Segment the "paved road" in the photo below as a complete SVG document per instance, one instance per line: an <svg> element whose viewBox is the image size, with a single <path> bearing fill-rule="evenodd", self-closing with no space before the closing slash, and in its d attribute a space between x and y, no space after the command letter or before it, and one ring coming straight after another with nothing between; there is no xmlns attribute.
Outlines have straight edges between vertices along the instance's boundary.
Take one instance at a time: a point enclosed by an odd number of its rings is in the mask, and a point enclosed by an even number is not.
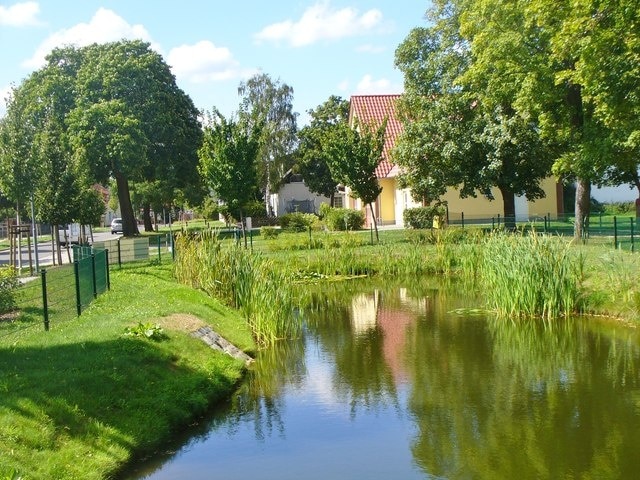
<svg viewBox="0 0 640 480"><path fill-rule="evenodd" d="M50 241L38 243L39 266L45 266L53 264L52 246ZM114 235L109 232L96 232L94 235L94 241L104 241L120 237L122 235ZM23 245L22 250L22 265L23 269L29 269L29 253L27 247ZM8 249L0 250L0 265L5 265L9 264L10 257L10 253ZM73 256L70 248L68 255L66 249L66 248L63 248L62 257L63 263L69 263L69 258ZM32 261L35 269L35 252L32 244Z"/></svg>

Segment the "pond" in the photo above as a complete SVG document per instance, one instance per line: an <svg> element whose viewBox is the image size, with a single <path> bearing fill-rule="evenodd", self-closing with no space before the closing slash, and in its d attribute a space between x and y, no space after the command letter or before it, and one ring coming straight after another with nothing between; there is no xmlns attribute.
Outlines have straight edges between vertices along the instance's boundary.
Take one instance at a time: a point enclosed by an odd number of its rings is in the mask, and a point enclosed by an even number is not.
<svg viewBox="0 0 640 480"><path fill-rule="evenodd" d="M498 320L472 308L478 304L459 286L423 284L414 281L389 285L368 281L336 284L309 292L303 315L305 326L303 337L261 352L254 368L235 396L176 443L171 452L141 467L129 478L162 479L390 479L461 478L476 479L521 478L635 478L640 468L640 333L634 328L593 318L568 319L550 324Z"/></svg>

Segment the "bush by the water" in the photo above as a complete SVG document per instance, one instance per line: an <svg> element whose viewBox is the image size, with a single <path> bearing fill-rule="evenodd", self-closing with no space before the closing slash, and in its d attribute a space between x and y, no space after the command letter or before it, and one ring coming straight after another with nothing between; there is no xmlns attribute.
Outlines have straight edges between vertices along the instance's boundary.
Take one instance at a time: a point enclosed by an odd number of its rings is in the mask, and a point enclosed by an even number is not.
<svg viewBox="0 0 640 480"><path fill-rule="evenodd" d="M261 227L260 228L260 235L265 239L274 239L278 237L279 231L277 228L270 226L263 226Z"/></svg>
<svg viewBox="0 0 640 480"><path fill-rule="evenodd" d="M404 224L409 227L415 229L423 229L432 228L434 218L438 218L439 223L441 224L446 215L446 209L441 205L436 205L432 206L428 206L406 209L403 213Z"/></svg>
<svg viewBox="0 0 640 480"><path fill-rule="evenodd" d="M16 306L16 299L15 297L16 291L19 285L19 282L14 269L10 267L0 267L0 314L12 311Z"/></svg>
<svg viewBox="0 0 640 480"><path fill-rule="evenodd" d="M324 219L328 229L336 231L353 230L359 230L363 227L365 218L363 211L341 208L331 208L326 210Z"/></svg>
<svg viewBox="0 0 640 480"><path fill-rule="evenodd" d="M317 221L318 217L314 214L298 212L291 212L293 213L288 213L280 217L279 222L282 229L291 232L302 232L306 231Z"/></svg>

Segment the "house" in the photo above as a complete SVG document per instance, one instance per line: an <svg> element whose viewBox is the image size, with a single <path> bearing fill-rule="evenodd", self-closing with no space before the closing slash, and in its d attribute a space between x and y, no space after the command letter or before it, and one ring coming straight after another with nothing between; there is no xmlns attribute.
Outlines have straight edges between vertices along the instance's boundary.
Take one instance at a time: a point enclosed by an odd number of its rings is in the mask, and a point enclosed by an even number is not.
<svg viewBox="0 0 640 480"><path fill-rule="evenodd" d="M305 184L301 175L289 170L285 174L281 181L281 185L278 192L270 195L270 203L274 216L281 216L287 213L297 212L308 213L318 213L320 204L330 202L329 198L310 191L306 184Z"/></svg>
<svg viewBox="0 0 640 480"><path fill-rule="evenodd" d="M372 207L379 225L388 225L403 226L403 213L405 209L418 207L422 205L412 199L410 190L400 188L397 179L400 169L393 162L391 153L396 141L402 132L403 127L396 114L396 104L401 95L393 94L389 95L356 95L351 97L350 104L349 121L353 124L357 118L359 122L378 127L387 118L387 125L382 158L376 170L376 176L383 190ZM449 189L441 199L447 202L449 222L454 222L463 218L472 222L474 218L489 218L503 214L502 196L497 188L492 191L495 200L491 201L479 194L476 198L460 198L459 193L456 189ZM562 212L562 188L554 178L549 177L542 182L542 186L546 193L546 197L535 201L529 201L524 197L516 197L515 202L517 219L527 219L533 217L542 217L548 214L556 215ZM345 189L343 204L346 208L361 209L365 212L368 225L371 221L371 212L360 200L349 197L349 189Z"/></svg>

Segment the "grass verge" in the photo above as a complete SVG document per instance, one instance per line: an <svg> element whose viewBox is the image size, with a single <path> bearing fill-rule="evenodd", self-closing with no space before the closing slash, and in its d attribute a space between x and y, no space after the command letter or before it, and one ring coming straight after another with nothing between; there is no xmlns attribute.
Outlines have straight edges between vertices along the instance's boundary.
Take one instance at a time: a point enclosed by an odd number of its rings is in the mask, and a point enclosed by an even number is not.
<svg viewBox="0 0 640 480"><path fill-rule="evenodd" d="M176 431L207 410L212 403L229 395L242 375L242 363L210 349L188 334L201 322L206 323L245 351L255 348L245 322L237 313L202 293L176 283L171 279L171 265L135 264L112 270L112 291L98 298L80 317L53 321L49 333L37 328L22 329L0 337L0 478L11 478L15 471L25 479L97 479L108 478L133 459L150 454ZM146 322L161 324L166 336L160 342L124 334L127 328Z"/></svg>

